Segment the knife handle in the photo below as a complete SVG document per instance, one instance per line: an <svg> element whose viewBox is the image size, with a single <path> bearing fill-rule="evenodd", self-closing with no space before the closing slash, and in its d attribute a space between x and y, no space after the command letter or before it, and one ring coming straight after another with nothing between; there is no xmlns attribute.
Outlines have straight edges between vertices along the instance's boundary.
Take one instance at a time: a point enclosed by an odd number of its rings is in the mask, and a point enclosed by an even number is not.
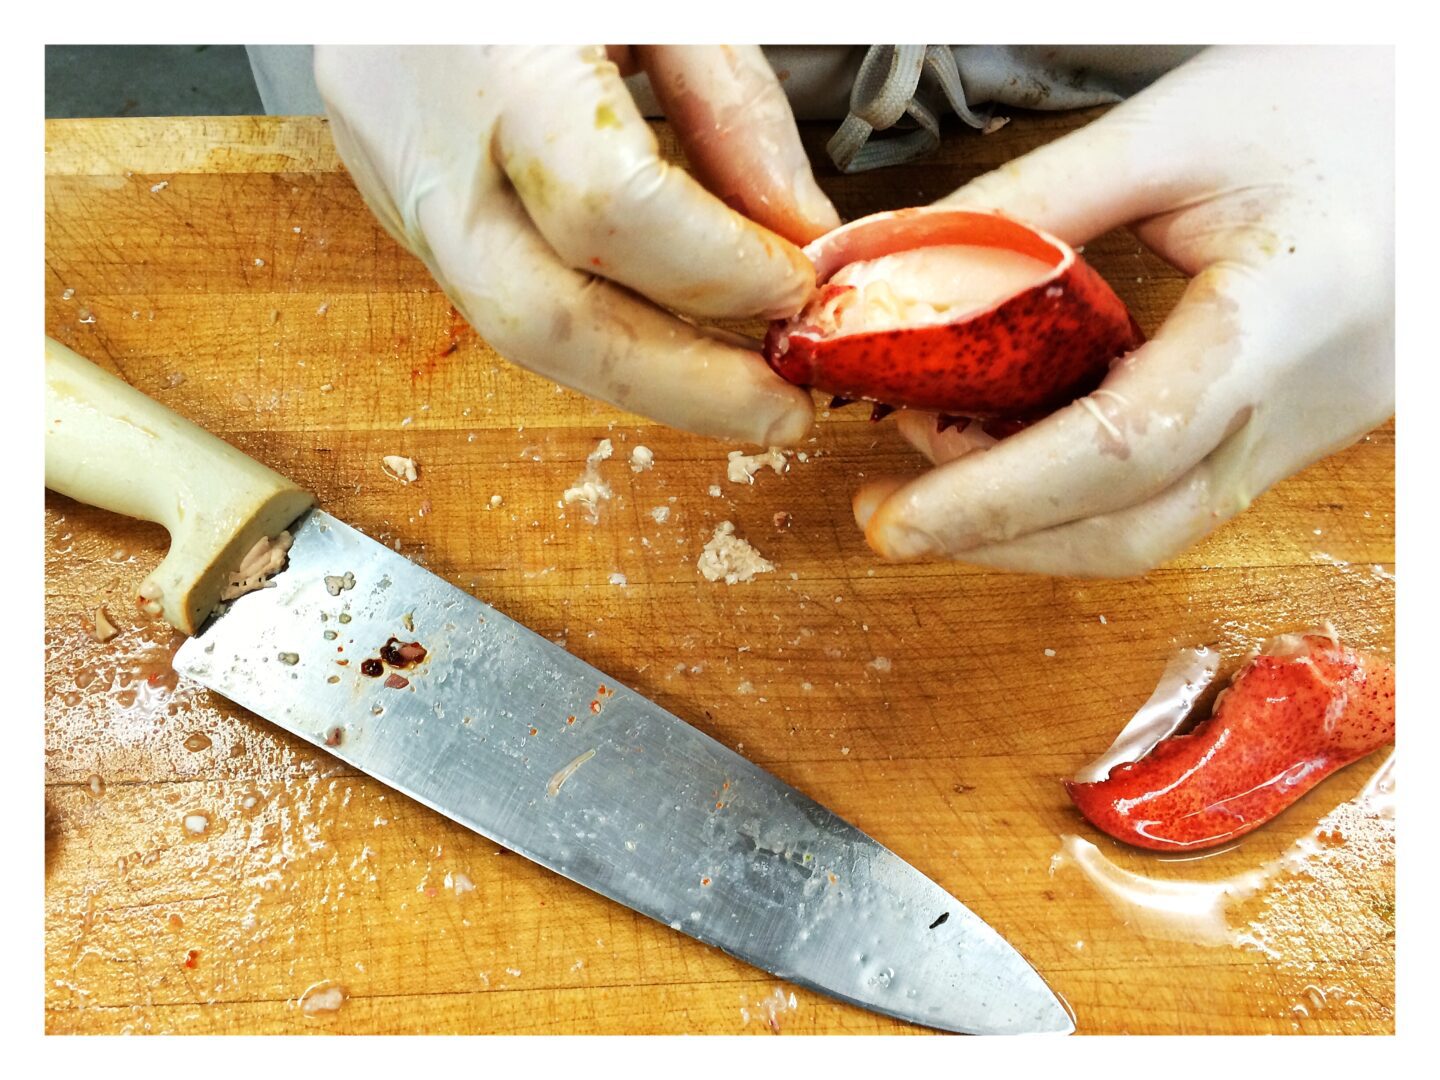
<svg viewBox="0 0 1440 1080"><path fill-rule="evenodd" d="M314 503L312 496L291 482L48 337L46 343L45 486L81 502L162 525L170 532L170 550L161 564L141 586L142 599L158 601L166 620L192 636L214 609L229 576L259 539L277 535Z"/></svg>

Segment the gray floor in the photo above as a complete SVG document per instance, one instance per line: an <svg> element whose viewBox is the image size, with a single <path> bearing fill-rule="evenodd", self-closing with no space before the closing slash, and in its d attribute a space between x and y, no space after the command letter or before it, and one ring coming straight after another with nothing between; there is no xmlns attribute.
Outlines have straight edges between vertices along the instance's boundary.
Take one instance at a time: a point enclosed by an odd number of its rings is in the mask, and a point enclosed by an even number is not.
<svg viewBox="0 0 1440 1080"><path fill-rule="evenodd" d="M243 45L46 45L45 116L51 118L190 115L256 115L264 113Z"/></svg>

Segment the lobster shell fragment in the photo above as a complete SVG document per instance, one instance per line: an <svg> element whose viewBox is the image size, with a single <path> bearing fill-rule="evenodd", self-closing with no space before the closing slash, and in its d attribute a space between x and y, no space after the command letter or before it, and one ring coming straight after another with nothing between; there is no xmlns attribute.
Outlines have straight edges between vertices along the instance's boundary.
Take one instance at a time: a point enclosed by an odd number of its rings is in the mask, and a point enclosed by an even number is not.
<svg viewBox="0 0 1440 1080"><path fill-rule="evenodd" d="M1386 658L1352 649L1322 632L1279 637L1245 665L1215 703L1212 715L1186 734L1167 737L1135 762L1114 766L1104 778L1091 782L1066 781L1067 790L1080 813L1100 830L1128 844L1159 851L1201 850L1236 840L1272 819L1333 772L1392 742L1395 735L1395 670Z"/></svg>
<svg viewBox="0 0 1440 1080"><path fill-rule="evenodd" d="M799 314L771 325L763 348L768 363L788 381L850 398L977 419L1033 419L1097 387L1113 360L1143 343L1143 334L1117 295L1071 247L1054 237L996 213L929 207L881 213L854 221L823 236L804 249L816 267L817 291ZM950 315L945 306L921 306L921 325L885 325L885 320L836 317L836 311L861 302L855 286L842 281L866 263L927 248L946 248L953 259L935 265L954 268L953 256L971 259L983 279L986 258L1034 260L1034 273L977 307L958 304ZM931 276L930 284L943 294L946 283Z"/></svg>

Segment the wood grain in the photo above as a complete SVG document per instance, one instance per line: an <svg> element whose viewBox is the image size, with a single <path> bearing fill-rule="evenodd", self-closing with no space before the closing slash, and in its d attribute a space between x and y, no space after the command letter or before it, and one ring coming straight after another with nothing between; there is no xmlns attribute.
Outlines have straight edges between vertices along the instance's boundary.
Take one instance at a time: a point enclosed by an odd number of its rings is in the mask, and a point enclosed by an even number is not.
<svg viewBox="0 0 1440 1080"><path fill-rule="evenodd" d="M51 121L46 132L46 332L316 492L325 508L555 640L834 808L951 890L1022 950L1072 1005L1082 1033L1360 1033L1393 1031L1393 864L1387 844L1233 916L1271 929L1270 951L1155 939L1129 926L1081 875L1049 868L1065 832L1101 840L1074 815L1058 780L1100 750L1144 698L1176 645L1217 642L1232 660L1267 633L1329 619L1361 645L1393 645L1394 439L1392 425L1275 488L1206 542L1141 580L1097 582L1002 574L954 564L888 566L873 558L851 521L849 494L862 476L922 467L889 424L870 425L858 411L823 414L805 463L746 488L725 481L726 446L659 427L560 389L500 361L453 313L421 265L391 242L366 210L316 119ZM173 674L167 662L179 640L134 614L134 586L164 553L164 532L46 495L46 1018L50 1032L706 1032L916 1033L920 1030L794 989L510 855ZM819 177L846 217L925 201L1093 117L1025 115L989 138L957 130L929 160L878 174ZM1237 849L1200 862L1169 864L1101 845L1117 865L1156 876L1211 880L1264 864L1362 786L1375 760L1341 773ZM1088 245L1086 254L1153 330L1185 284L1122 231ZM693 564L715 524L728 519L778 565L777 573L731 589L703 582ZM621 450L605 475L617 494L594 527L556 507L600 437ZM403 487L381 475L380 456L397 452L420 462L421 481ZM80 620L101 604L124 632L107 646L89 640ZM304 992L330 980L347 994L338 1012L306 1012ZM655 450L655 469L633 475L619 459L638 442ZM209 830L191 837L181 821L203 812ZM828 131L804 132L816 161Z"/></svg>

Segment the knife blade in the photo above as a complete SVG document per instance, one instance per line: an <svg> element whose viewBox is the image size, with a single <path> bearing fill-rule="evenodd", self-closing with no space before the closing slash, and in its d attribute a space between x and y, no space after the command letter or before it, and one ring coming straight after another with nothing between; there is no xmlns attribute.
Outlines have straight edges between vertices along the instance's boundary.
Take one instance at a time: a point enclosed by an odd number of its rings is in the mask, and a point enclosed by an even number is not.
<svg viewBox="0 0 1440 1080"><path fill-rule="evenodd" d="M317 508L294 520L287 563L266 588L241 597L202 625L175 655L176 670L436 811L591 890L784 979L875 1012L943 1030L977 1034L1070 1033L1073 1020L1035 970L995 930L922 873L828 809L570 653ZM147 454L154 484L159 463L180 456L210 461L196 476L242 468L228 456L252 461L72 353L47 341L47 486L87 490L99 504L100 473L122 471L115 440L133 439ZM134 499L110 499L122 513L164 507L181 535L199 533L233 553L242 515L236 505L208 512L171 495L137 508ZM166 581L189 581L182 611L192 611L222 562L212 554L190 578L175 566ZM273 504L278 496L256 474L243 494L248 507ZM206 485L181 477L175 490L203 504ZM72 479L81 456L90 465L84 484ZM296 490L273 473L275 490ZM87 426L111 436L98 445Z"/></svg>

